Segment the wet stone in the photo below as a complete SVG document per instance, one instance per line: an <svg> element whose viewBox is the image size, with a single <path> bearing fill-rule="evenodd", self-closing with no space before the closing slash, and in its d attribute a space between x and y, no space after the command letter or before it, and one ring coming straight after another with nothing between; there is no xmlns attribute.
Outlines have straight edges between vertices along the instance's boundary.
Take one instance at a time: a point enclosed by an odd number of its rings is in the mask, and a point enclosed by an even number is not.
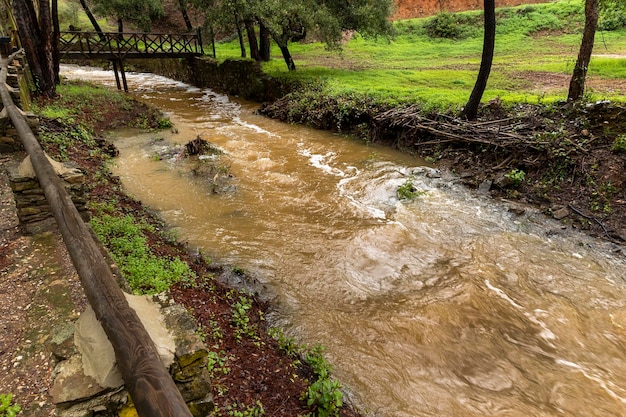
<svg viewBox="0 0 626 417"><path fill-rule="evenodd" d="M563 207L553 212L553 217L558 220L561 220L569 216L570 215L570 211L567 207Z"/></svg>
<svg viewBox="0 0 626 417"><path fill-rule="evenodd" d="M479 193L487 194L491 188L492 184L492 181L488 180L484 181L479 185L478 190Z"/></svg>

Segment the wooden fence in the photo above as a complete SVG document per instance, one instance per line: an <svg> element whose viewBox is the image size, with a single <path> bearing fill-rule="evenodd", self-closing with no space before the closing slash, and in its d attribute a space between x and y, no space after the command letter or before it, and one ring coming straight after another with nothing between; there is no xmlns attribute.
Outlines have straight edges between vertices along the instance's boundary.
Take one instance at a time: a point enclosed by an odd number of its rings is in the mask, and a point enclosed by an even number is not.
<svg viewBox="0 0 626 417"><path fill-rule="evenodd" d="M0 98L29 155L38 180L53 214L89 302L113 347L120 372L138 413L139 417L193 417L170 375L161 360L154 344L134 310L130 308L107 263L88 227L83 221L30 128L23 114L15 105L6 84L8 66L16 54L9 57L0 59Z"/></svg>

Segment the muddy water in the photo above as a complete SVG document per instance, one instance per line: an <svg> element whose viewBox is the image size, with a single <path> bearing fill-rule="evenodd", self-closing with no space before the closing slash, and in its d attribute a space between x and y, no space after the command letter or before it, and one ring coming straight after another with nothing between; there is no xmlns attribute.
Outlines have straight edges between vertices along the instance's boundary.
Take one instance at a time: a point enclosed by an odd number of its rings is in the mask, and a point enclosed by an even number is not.
<svg viewBox="0 0 626 417"><path fill-rule="evenodd" d="M128 80L135 95L169 113L179 133L121 132L115 140L121 152L115 168L129 192L156 209L179 230L180 237L220 261L235 263L252 272L276 292L281 322L303 342L325 344L337 377L351 390L358 405L374 416L626 416L626 308L625 261L610 256L610 250L530 213L519 217L488 199L473 194L422 165L419 161L383 148L371 147L327 133L279 123L252 114L255 106L158 77L132 74ZM218 163L233 176L217 194L212 179L189 174L193 163L167 157L160 160L154 156L173 144L183 144L199 135L225 150ZM411 204L398 201L394 191L409 178L423 194ZM111 82L112 74L65 67L66 76Z"/></svg>

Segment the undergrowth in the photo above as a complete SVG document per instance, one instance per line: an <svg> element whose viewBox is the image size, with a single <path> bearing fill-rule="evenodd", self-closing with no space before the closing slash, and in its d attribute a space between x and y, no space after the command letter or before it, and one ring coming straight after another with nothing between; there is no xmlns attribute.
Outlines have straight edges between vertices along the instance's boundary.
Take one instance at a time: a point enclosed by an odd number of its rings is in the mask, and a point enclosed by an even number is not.
<svg viewBox="0 0 626 417"><path fill-rule="evenodd" d="M91 225L99 239L108 249L112 257L122 272L124 277L135 293L146 294L158 293L166 290L176 282L192 282L196 276L186 263L177 258L170 259L156 256L151 250L144 232L154 232L154 227L145 222L137 221L132 215L116 216L100 211L91 219Z"/></svg>

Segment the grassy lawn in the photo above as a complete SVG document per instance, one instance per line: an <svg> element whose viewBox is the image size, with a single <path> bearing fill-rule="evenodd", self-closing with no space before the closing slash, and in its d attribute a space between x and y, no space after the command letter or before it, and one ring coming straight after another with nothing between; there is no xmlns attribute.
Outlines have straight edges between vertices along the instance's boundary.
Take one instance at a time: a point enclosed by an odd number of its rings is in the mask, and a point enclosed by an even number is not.
<svg viewBox="0 0 626 417"><path fill-rule="evenodd" d="M425 26L432 18L395 21L396 35L393 39L365 39L357 35L344 44L340 51L329 51L320 43L292 43L290 48L298 69L289 74L277 47L272 50L273 60L263 66L265 71L275 77L291 77L323 85L329 94L364 94L385 102L396 103L416 102L434 108L452 108L462 106L471 92L480 62L482 50L482 11L472 11L452 15L459 35L456 39L433 38L428 36ZM582 0L561 0L557 2L498 9L496 48L492 72L483 101L498 97L505 103L527 102L532 103L557 101L566 98L569 79L577 56L584 18ZM597 33L594 54L589 70L589 76L606 84L614 80L621 83L622 89L615 92L606 89L590 90L589 99L608 99L624 101L626 86L626 28L616 31L601 31ZM237 41L217 44L217 59L236 58L241 56ZM540 86L543 81L554 78L551 85Z"/></svg>

